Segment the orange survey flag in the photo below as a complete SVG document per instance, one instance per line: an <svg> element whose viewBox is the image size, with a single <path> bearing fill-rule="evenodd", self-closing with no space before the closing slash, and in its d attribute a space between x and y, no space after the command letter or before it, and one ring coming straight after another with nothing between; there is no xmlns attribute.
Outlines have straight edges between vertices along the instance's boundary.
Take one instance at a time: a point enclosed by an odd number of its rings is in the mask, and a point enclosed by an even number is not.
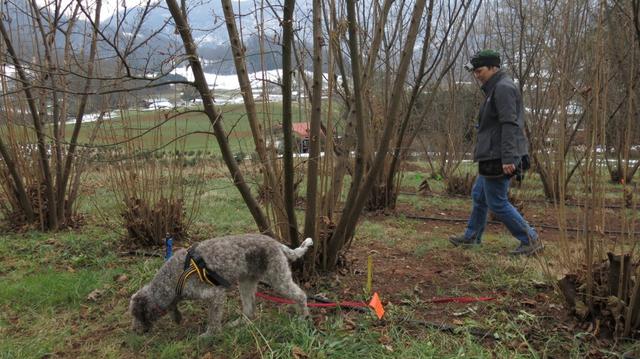
<svg viewBox="0 0 640 359"><path fill-rule="evenodd" d="M378 319L382 319L383 316L385 312L382 304L377 292L374 292L373 296L369 304L370 307L373 308L378 318Z"/></svg>

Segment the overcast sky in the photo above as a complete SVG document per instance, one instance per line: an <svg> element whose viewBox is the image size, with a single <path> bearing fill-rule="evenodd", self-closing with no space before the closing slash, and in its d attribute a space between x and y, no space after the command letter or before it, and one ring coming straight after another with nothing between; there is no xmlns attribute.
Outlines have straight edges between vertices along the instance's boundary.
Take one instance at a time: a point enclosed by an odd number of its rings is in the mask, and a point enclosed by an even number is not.
<svg viewBox="0 0 640 359"><path fill-rule="evenodd" d="M113 15L117 9L123 10L124 6L131 8L139 5L145 2L145 0L102 0L101 15L101 19L104 20ZM36 0L38 4L42 5L51 4L58 1L64 6L68 6L69 13L73 7L68 5L75 3L78 0ZM90 13L92 17L95 10L96 0L81 0L83 7ZM158 3L160 0L153 0L153 3Z"/></svg>

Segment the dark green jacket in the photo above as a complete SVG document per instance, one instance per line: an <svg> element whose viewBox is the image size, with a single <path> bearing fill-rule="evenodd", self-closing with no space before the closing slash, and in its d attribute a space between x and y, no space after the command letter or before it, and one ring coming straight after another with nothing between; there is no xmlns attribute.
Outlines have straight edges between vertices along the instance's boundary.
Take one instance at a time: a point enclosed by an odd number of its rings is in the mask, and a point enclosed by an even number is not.
<svg viewBox="0 0 640 359"><path fill-rule="evenodd" d="M523 156L528 153L528 142L524 132L524 108L521 95L515 84L503 70L499 70L482 86L482 90L486 96L479 113L477 142L474 153L474 161L480 161L501 159L502 164L514 164Z"/></svg>

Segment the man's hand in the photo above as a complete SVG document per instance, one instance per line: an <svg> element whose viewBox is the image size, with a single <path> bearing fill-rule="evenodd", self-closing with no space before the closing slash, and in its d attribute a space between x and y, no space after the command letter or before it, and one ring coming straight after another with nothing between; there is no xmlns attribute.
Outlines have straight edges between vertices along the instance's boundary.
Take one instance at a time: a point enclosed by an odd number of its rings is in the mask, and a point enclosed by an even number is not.
<svg viewBox="0 0 640 359"><path fill-rule="evenodd" d="M514 173L516 169L514 164L504 164L502 165L503 171L504 174L510 175Z"/></svg>

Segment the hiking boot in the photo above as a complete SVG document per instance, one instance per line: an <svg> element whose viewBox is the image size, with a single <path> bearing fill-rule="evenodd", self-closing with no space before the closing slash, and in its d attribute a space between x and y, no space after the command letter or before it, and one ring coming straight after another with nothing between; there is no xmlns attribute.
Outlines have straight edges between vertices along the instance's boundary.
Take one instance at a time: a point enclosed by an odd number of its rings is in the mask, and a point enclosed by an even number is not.
<svg viewBox="0 0 640 359"><path fill-rule="evenodd" d="M522 255L529 256L535 255L543 250L544 246L540 240L536 239L537 240L531 240L526 244L521 243L516 249L510 252L511 255L518 256Z"/></svg>
<svg viewBox="0 0 640 359"><path fill-rule="evenodd" d="M455 246L469 247L478 245L480 244L475 237L467 238L466 238L463 233L462 235L452 236L449 237L449 241Z"/></svg>

